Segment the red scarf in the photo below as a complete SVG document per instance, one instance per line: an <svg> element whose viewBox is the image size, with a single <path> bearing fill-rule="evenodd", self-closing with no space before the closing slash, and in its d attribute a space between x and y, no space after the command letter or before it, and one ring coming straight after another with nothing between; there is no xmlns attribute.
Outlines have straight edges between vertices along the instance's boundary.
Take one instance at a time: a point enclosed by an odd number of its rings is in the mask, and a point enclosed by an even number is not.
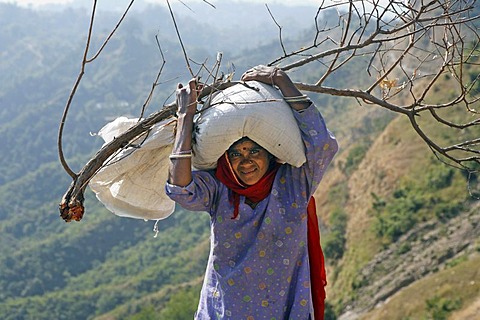
<svg viewBox="0 0 480 320"><path fill-rule="evenodd" d="M325 287L327 283L323 251L320 244L320 237L316 210L315 199L311 197L308 204L307 211L308 216L307 223L308 250L310 267L310 274L312 289L311 288L314 310L315 320L324 320L325 299L326 295L324 286ZM242 184L235 175L228 158L227 152L218 160L216 174L217 179L229 188L232 193L230 200L234 207L234 213L232 219L235 219L238 215L239 211L240 195L243 195L252 202L256 203L267 197L270 193L276 173L281 164L276 163L256 184L250 186Z"/></svg>
<svg viewBox="0 0 480 320"><path fill-rule="evenodd" d="M308 227L307 231L308 239L308 248L310 268L310 275L312 287L312 295L315 320L324 320L325 300L326 296L325 287L327 283L324 257L320 242L320 236L318 223L318 219L316 213L316 206L314 197L311 197L307 208L308 219L307 220Z"/></svg>
<svg viewBox="0 0 480 320"><path fill-rule="evenodd" d="M228 187L232 193L230 200L234 206L234 213L232 219L234 219L238 216L239 210L240 195L244 195L248 199L254 203L258 203L269 195L275 178L276 173L281 164L275 163L259 181L253 185L243 185L238 179L235 174L228 158L227 153L224 153L217 163L216 176L218 180Z"/></svg>

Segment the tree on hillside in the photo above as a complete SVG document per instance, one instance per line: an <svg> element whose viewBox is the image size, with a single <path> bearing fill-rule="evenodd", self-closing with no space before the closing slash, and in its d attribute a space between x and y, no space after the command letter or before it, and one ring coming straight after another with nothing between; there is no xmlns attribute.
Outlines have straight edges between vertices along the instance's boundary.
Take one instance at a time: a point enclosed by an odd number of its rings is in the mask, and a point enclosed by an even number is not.
<svg viewBox="0 0 480 320"><path fill-rule="evenodd" d="M439 160L464 170L471 174L478 173L480 165L479 111L475 110L480 89L478 59L479 35L477 29L480 11L475 6L475 0L397 0L391 1L369 0L321 1L312 23L315 31L312 35L311 44L297 48L288 48L282 37L282 27L268 8L272 22L278 27L279 58L264 64L272 65L287 71L297 69L316 77L311 83L295 83L300 90L338 96L354 98L359 104L369 104L384 108L407 117L413 130L422 138ZM65 221L80 220L83 215L83 193L90 179L105 163L110 156L124 148L128 148L130 142L149 130L155 123L175 115L175 104L165 105L163 109L150 115L129 130L106 145L77 173L73 172L64 159L62 148L63 126L76 91L88 64L93 63L125 18L135 0L131 1L118 23L99 50L93 55L89 52L97 1L94 0L90 26L81 70L66 105L59 132L58 141L59 156L63 166L74 181L60 203L61 216ZM167 0L187 68L193 77L207 73L206 82L201 98L235 83L232 79L221 72L221 55L211 67L203 63L192 63L179 33L174 14ZM362 66L362 80L347 88L335 87L332 79L337 71ZM163 64L142 109L147 106L162 74ZM438 142L431 133L440 130L449 138ZM439 100L438 91L447 92L448 100ZM204 0L205 5L213 5Z"/></svg>

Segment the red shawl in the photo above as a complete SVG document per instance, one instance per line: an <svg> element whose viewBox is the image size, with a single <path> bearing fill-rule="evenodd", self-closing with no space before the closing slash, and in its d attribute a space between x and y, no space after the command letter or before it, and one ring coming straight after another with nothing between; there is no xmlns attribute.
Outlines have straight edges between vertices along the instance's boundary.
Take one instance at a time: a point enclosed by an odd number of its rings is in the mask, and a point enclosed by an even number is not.
<svg viewBox="0 0 480 320"><path fill-rule="evenodd" d="M308 249L310 268L310 275L312 286L312 296L315 316L315 320L323 320L325 305L324 301L326 296L324 287L327 285L324 258L320 243L320 237L317 217L316 212L315 199L311 197L308 204L307 211L308 216L307 223ZM231 201L234 206L234 213L232 219L234 219L238 216L239 210L240 195L243 195L252 202L256 203L267 197L270 193L276 173L281 164L276 163L256 184L250 186L242 184L235 175L228 158L227 152L218 160L216 174L217 179L229 188L232 193Z"/></svg>
<svg viewBox="0 0 480 320"><path fill-rule="evenodd" d="M276 163L274 165L255 185L245 185L239 181L235 174L228 158L227 153L223 153L225 154L217 161L216 177L232 191L232 200L234 207L234 213L232 219L234 219L238 216L240 195L244 195L248 199L254 203L260 202L270 194L271 189L275 176L280 164Z"/></svg>
<svg viewBox="0 0 480 320"><path fill-rule="evenodd" d="M320 243L320 237L315 201L314 197L311 197L307 207L308 219L308 228L307 232L308 238L308 248L310 268L310 274L312 286L312 295L314 310L315 320L324 320L325 300L326 296L325 289L326 284L327 286L325 265L323 252Z"/></svg>

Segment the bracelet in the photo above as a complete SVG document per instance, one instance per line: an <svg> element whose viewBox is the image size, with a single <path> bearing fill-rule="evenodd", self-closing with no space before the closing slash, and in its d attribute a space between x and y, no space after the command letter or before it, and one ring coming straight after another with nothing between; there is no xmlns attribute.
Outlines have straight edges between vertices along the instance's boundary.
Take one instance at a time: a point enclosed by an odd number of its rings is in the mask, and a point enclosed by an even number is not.
<svg viewBox="0 0 480 320"><path fill-rule="evenodd" d="M178 152L170 154L169 159L174 159L191 158L192 156L192 150L190 149L188 150L178 151Z"/></svg>
<svg viewBox="0 0 480 320"><path fill-rule="evenodd" d="M169 157L169 159L173 160L174 159L185 159L193 157L191 153L188 154L171 154Z"/></svg>
<svg viewBox="0 0 480 320"><path fill-rule="evenodd" d="M271 85L274 87L275 87L274 76L276 76L277 72L279 69L278 67L274 67L272 72L271 72L269 77L271 81Z"/></svg>
<svg viewBox="0 0 480 320"><path fill-rule="evenodd" d="M306 95L302 95L300 96L288 97L284 97L284 100L288 103L292 103L307 102L311 103L311 102L310 98Z"/></svg>
<svg viewBox="0 0 480 320"><path fill-rule="evenodd" d="M188 150L182 150L171 154L178 155L192 154L192 150L190 149Z"/></svg>

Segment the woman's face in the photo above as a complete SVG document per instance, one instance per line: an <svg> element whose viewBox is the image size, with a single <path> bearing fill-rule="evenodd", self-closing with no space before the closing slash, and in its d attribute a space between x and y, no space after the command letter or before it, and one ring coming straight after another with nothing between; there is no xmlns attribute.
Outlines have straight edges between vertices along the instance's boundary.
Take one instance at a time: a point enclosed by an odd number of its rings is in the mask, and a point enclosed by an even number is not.
<svg viewBox="0 0 480 320"><path fill-rule="evenodd" d="M268 171L270 159L268 152L250 139L243 139L230 147L227 153L234 172L239 180L240 180L247 185L252 185L258 182L265 174Z"/></svg>

